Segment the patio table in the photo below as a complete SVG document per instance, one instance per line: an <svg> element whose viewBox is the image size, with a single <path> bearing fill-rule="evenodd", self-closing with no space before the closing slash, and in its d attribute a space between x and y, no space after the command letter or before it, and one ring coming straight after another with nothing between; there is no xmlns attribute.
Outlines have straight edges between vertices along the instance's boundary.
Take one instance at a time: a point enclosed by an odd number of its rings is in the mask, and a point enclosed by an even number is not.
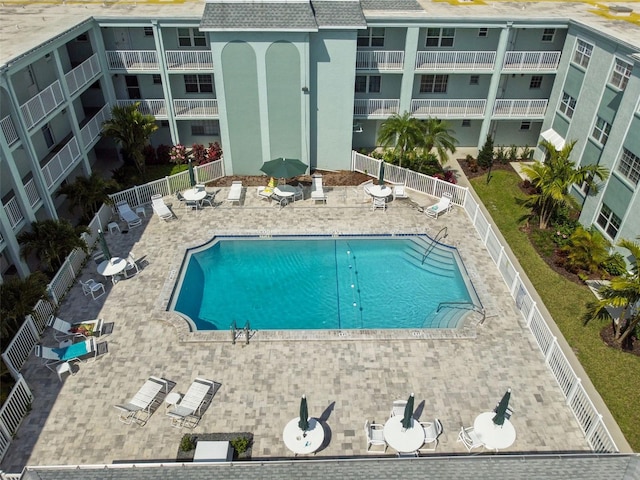
<svg viewBox="0 0 640 480"><path fill-rule="evenodd" d="M385 185L383 186L379 185L375 185L370 187L369 187L368 191L372 196L380 198L385 198L389 197L392 193L392 189L389 187Z"/></svg>
<svg viewBox="0 0 640 480"><path fill-rule="evenodd" d="M323 427L317 418L309 418L309 428L305 433L298 427L299 417L295 417L285 427L283 433L283 439L287 447L295 454L308 454L316 452L323 443L325 433Z"/></svg>
<svg viewBox="0 0 640 480"><path fill-rule="evenodd" d="M185 200L197 202L198 206L201 207L201 201L206 197L207 193L205 189L193 188L191 189L185 190L182 194Z"/></svg>
<svg viewBox="0 0 640 480"><path fill-rule="evenodd" d="M476 417L474 424L474 430L480 440L484 443L486 448L492 450L496 450L508 448L515 442L516 436L516 432L512 423L506 418L504 424L500 426L493 423L495 412L485 412Z"/></svg>
<svg viewBox="0 0 640 480"><path fill-rule="evenodd" d="M389 418L384 426L383 432L385 440L388 444L398 452L407 453L414 452L422 446L425 439L424 430L420 424L413 417L411 420L411 428L405 429L402 427L403 415L397 415Z"/></svg>
<svg viewBox="0 0 640 480"><path fill-rule="evenodd" d="M116 283L115 279L117 275L124 271L127 265L127 260L119 257L113 257L109 260L106 260L100 263L97 267L97 272L101 275L105 277L111 277L112 284Z"/></svg>

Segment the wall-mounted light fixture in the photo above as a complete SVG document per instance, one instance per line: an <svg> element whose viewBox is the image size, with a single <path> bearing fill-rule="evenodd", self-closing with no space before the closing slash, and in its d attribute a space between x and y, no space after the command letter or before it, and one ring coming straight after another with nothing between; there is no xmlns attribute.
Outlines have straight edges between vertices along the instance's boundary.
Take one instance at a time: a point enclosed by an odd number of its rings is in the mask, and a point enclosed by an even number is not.
<svg viewBox="0 0 640 480"><path fill-rule="evenodd" d="M309 88L305 86L303 87L302 88L302 92L306 94L310 93L309 92Z"/></svg>

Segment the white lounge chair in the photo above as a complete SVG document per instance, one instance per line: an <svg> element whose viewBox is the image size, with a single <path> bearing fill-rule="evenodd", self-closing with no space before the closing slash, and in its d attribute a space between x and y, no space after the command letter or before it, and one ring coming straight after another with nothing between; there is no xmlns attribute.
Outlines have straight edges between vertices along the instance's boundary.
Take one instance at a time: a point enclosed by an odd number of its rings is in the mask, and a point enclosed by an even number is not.
<svg viewBox="0 0 640 480"><path fill-rule="evenodd" d="M153 211L158 215L160 219L162 219L166 221L175 217L173 213L164 202L162 195L156 194L151 197Z"/></svg>
<svg viewBox="0 0 640 480"><path fill-rule="evenodd" d="M63 362L80 361L85 361L92 356L95 358L97 354L97 345L94 337L90 337L84 341L64 347L56 348L39 345L35 345L35 355L45 360L44 366L55 372L55 366Z"/></svg>
<svg viewBox="0 0 640 480"><path fill-rule="evenodd" d="M323 186L322 179L322 175L318 174L314 174L312 177L313 183L312 182L311 199L316 202L321 201L325 203L327 202L327 197L324 191Z"/></svg>
<svg viewBox="0 0 640 480"><path fill-rule="evenodd" d="M387 448L387 444L384 438L383 430L384 426L380 424L373 424L366 420L365 423L364 428L367 440L367 451L371 453L385 453ZM382 451L378 450L371 450L371 446L378 446L383 447Z"/></svg>
<svg viewBox="0 0 640 480"><path fill-rule="evenodd" d="M83 289L83 293L85 296L91 294L94 301L99 298L106 293L105 289L103 284L92 279L88 279L87 281L78 280ZM102 263L102 261L106 260L104 256L102 256L102 260L98 263ZM96 258L96 264L98 261ZM99 294L96 296L97 292Z"/></svg>
<svg viewBox="0 0 640 480"><path fill-rule="evenodd" d="M243 187L241 181L233 181L229 192L227 197L227 201L231 203L236 203L240 204L242 193Z"/></svg>
<svg viewBox="0 0 640 480"><path fill-rule="evenodd" d="M484 449L484 444L478 437L473 427L461 427L461 429L457 441L463 443L469 452L476 448L480 448Z"/></svg>
<svg viewBox="0 0 640 480"><path fill-rule="evenodd" d="M101 319L90 320L81 322L71 323L54 316L50 315L47 321L46 325L52 328L56 331L54 334L54 338L59 341L66 338L77 337L85 338L92 336L100 336L103 325L103 320Z"/></svg>
<svg viewBox="0 0 640 480"><path fill-rule="evenodd" d="M168 382L158 377L151 376L139 390L132 399L123 404L114 405L115 408L120 411L119 420L126 424L130 424L134 421L143 427L152 413L152 408L158 405L163 397L161 395L168 393Z"/></svg>
<svg viewBox="0 0 640 480"><path fill-rule="evenodd" d="M422 427L425 435L425 439L423 444L418 450L418 452L433 452L436 450L438 443L438 438L443 430L442 424L439 419L435 418L433 422L419 422Z"/></svg>
<svg viewBox="0 0 640 480"><path fill-rule="evenodd" d="M424 209L424 213L428 216L434 218L438 218L440 214L447 212L451 209L452 206L451 201L452 197L450 193L444 192L439 202Z"/></svg>
<svg viewBox="0 0 640 480"><path fill-rule="evenodd" d="M116 204L118 211L119 215L122 221L126 222L129 228L141 225L142 221L138 215L132 211L129 205L126 201L122 201Z"/></svg>
<svg viewBox="0 0 640 480"><path fill-rule="evenodd" d="M409 197L406 191L406 187L403 183L402 185L397 185L393 186L393 199L400 199L409 198Z"/></svg>
<svg viewBox="0 0 640 480"><path fill-rule="evenodd" d="M188 426L194 428L198 423L202 414L201 410L204 405L210 401L214 393L214 382L206 379L196 378L193 382L184 396L179 403L166 414L172 419L172 425L176 427Z"/></svg>

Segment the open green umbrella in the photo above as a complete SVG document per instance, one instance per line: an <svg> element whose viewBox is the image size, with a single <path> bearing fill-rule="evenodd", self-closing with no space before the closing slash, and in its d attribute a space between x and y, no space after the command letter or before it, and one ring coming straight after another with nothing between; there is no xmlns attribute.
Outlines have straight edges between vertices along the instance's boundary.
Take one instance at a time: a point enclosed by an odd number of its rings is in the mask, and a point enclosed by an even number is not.
<svg viewBox="0 0 640 480"><path fill-rule="evenodd" d="M100 245L100 247L103 253L106 260L110 260L112 257L109 250L106 240L104 237L103 233L99 228L98 231L98 238Z"/></svg>
<svg viewBox="0 0 640 480"><path fill-rule="evenodd" d="M403 429L407 429L412 427L412 421L414 406L414 393L411 393L406 405L402 422Z"/></svg>
<svg viewBox="0 0 640 480"><path fill-rule="evenodd" d="M496 415L492 419L494 424L501 426L503 425L505 420L510 398L511 393L511 389L509 388L499 403L495 410Z"/></svg>
<svg viewBox="0 0 640 480"><path fill-rule="evenodd" d="M188 167L189 178L191 187L193 187L196 185L195 174L192 162L193 161L189 160Z"/></svg>
<svg viewBox="0 0 640 480"><path fill-rule="evenodd" d="M264 162L260 170L270 176L278 178L291 178L306 173L308 166L299 160L298 159L284 158L280 158Z"/></svg>
<svg viewBox="0 0 640 480"><path fill-rule="evenodd" d="M384 177L385 165L385 161L382 161L380 165L379 174L378 184L381 186L384 186Z"/></svg>
<svg viewBox="0 0 640 480"><path fill-rule="evenodd" d="M307 431L309 427L308 416L308 411L307 404L306 395L302 395L300 406L300 412L298 426L303 431Z"/></svg>

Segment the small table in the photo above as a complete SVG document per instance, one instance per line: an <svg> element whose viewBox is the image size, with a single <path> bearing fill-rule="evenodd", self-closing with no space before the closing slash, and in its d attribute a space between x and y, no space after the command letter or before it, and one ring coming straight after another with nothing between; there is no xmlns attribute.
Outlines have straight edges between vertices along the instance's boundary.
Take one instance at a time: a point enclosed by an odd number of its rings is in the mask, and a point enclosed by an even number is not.
<svg viewBox="0 0 640 480"><path fill-rule="evenodd" d="M474 424L474 429L480 441L482 441L487 449L494 450L504 449L510 447L515 441L516 437L516 433L515 429L510 421L505 419L504 424L500 426L493 423L495 412L485 412L476 417Z"/></svg>
<svg viewBox="0 0 640 480"><path fill-rule="evenodd" d="M392 189L389 187L385 185L381 186L382 185L375 185L370 187L369 187L368 191L372 196L380 198L384 198L389 197L392 193Z"/></svg>
<svg viewBox="0 0 640 480"><path fill-rule="evenodd" d="M286 446L295 454L308 454L316 452L323 443L325 432L320 422L315 418L309 418L309 429L305 433L298 427L299 417L295 417L285 427L283 433L283 439Z"/></svg>
<svg viewBox="0 0 640 480"><path fill-rule="evenodd" d="M176 392L172 392L167 395L165 399L165 403L167 408L178 404L182 398L180 394Z"/></svg>
<svg viewBox="0 0 640 480"><path fill-rule="evenodd" d="M233 451L228 441L197 441L193 461L194 462L231 462L233 458Z"/></svg>
<svg viewBox="0 0 640 480"><path fill-rule="evenodd" d="M135 211L138 216L142 215L143 216L146 218L146 209L144 205L140 205L142 206L138 206Z"/></svg>
<svg viewBox="0 0 640 480"><path fill-rule="evenodd" d="M388 444L398 452L407 453L414 452L420 448L424 443L425 437L423 428L413 417L411 420L411 428L405 430L402 425L403 415L397 415L389 418L384 426L383 432L385 440Z"/></svg>
<svg viewBox="0 0 640 480"><path fill-rule="evenodd" d="M185 190L182 194L185 200L198 202L198 205L201 206L200 204L201 200L205 198L207 194L205 189L199 189L193 188L191 189Z"/></svg>
<svg viewBox="0 0 640 480"><path fill-rule="evenodd" d="M97 272L101 275L107 277L111 277L112 284L116 283L115 279L118 274L125 270L127 263L126 259L121 258L117 257L114 257L110 260L106 260L100 263L97 267Z"/></svg>

